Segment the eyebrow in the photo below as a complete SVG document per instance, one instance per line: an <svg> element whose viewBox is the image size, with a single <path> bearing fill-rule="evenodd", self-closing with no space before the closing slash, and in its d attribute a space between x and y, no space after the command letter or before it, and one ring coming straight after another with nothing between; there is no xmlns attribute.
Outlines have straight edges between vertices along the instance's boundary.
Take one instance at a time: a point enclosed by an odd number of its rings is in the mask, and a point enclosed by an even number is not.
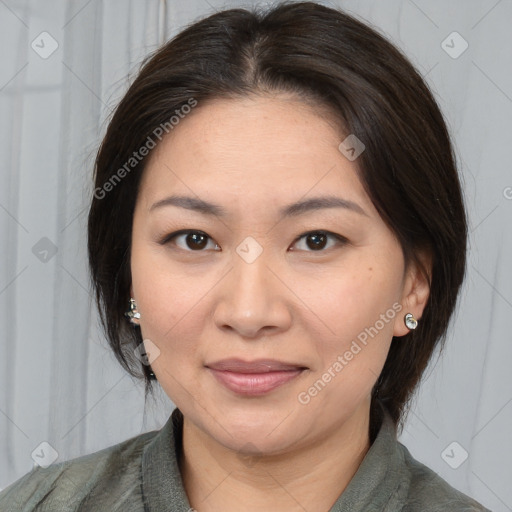
<svg viewBox="0 0 512 512"><path fill-rule="evenodd" d="M331 208L342 208L368 217L368 214L355 202L334 196L320 196L293 203L282 208L279 213L281 218L298 216L308 212ZM227 217L228 213L222 206L208 202L198 198L186 196L173 195L165 198L154 203L149 210L150 211L167 206L175 206L198 212L206 215L222 217Z"/></svg>

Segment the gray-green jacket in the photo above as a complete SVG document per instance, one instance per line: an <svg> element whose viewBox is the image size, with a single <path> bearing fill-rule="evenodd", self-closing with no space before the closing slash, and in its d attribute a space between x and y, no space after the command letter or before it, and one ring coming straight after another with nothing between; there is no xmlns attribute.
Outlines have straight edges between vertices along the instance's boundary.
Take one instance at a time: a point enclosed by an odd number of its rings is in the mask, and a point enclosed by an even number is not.
<svg viewBox="0 0 512 512"><path fill-rule="evenodd" d="M54 464L46 468L37 467L2 491L0 495L0 512L7 512L93 512L192 512L182 483L177 457L181 450L183 416L176 408L162 430L145 433L103 450L65 462ZM386 411L380 430L355 475L329 512L465 512L490 511L451 486L434 472L413 458L407 449L397 439L395 427L389 415ZM238 509L243 512L243 502Z"/></svg>

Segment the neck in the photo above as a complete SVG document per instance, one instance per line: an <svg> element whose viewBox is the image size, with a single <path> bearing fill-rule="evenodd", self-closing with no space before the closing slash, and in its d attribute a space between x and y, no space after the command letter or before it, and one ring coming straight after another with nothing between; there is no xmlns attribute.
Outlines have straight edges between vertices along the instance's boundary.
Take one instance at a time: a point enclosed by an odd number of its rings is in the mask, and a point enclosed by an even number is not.
<svg viewBox="0 0 512 512"><path fill-rule="evenodd" d="M239 511L241 502L247 512L266 510L323 512L329 510L350 482L370 447L369 430L369 409L365 409L355 413L341 425L337 425L318 440L298 449L284 454L244 458L238 453L220 444L185 418L183 426L183 455L181 463L181 471L185 489L191 505L198 512L222 511L224 512Z"/></svg>

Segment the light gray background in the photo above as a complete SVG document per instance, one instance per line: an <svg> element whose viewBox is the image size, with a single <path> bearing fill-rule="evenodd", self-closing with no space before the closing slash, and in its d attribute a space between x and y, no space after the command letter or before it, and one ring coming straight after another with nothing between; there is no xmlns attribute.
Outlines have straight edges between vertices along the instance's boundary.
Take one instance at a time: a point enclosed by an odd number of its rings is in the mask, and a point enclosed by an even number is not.
<svg viewBox="0 0 512 512"><path fill-rule="evenodd" d="M254 5L250 2L202 0L175 1L108 0L0 0L0 354L0 489L33 468L32 452L45 440L59 452L59 461L89 453L161 426L174 406L162 391L157 403L144 408L142 385L125 375L106 347L91 300L86 263L86 213L91 191L92 158L106 126L107 115L123 94L141 59L188 23L223 7ZM403 49L433 88L454 137L470 213L470 247L468 273L458 313L450 331L446 353L425 379L401 439L414 455L463 492L468 493L494 511L512 511L512 427L512 337L509 330L512 311L512 235L512 175L509 155L512 143L512 0L397 0L343 1L322 3L342 7L371 24ZM45 30L59 45L55 52L44 60L31 46ZM464 41L448 35L455 31L468 43L468 49L455 59L446 52L459 52ZM449 466L460 461L465 449L470 456L456 469ZM445 450L453 441L459 443L447 459ZM53 254L46 238L58 251Z"/></svg>

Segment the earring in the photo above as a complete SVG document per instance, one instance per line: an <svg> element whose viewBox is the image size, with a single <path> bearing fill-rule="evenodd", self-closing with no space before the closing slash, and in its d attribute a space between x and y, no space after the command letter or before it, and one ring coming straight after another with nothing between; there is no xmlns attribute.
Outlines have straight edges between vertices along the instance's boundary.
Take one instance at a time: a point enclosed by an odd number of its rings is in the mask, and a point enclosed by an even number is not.
<svg viewBox="0 0 512 512"><path fill-rule="evenodd" d="M412 314L409 313L405 315L404 320L405 324L408 328L412 330L416 329L418 322L414 317Z"/></svg>
<svg viewBox="0 0 512 512"><path fill-rule="evenodd" d="M140 319L140 314L137 310L135 299L131 298L130 299L130 310L124 313L126 317L130 318L130 322L136 325L138 325L136 321L134 321ZM150 380L157 380L156 376L150 366L150 370L149 375Z"/></svg>
<svg viewBox="0 0 512 512"><path fill-rule="evenodd" d="M131 298L130 299L130 310L127 312L125 312L125 317L126 315L129 319L130 317L130 322L136 325L138 325L135 319L140 319L140 314L137 310L135 299Z"/></svg>

